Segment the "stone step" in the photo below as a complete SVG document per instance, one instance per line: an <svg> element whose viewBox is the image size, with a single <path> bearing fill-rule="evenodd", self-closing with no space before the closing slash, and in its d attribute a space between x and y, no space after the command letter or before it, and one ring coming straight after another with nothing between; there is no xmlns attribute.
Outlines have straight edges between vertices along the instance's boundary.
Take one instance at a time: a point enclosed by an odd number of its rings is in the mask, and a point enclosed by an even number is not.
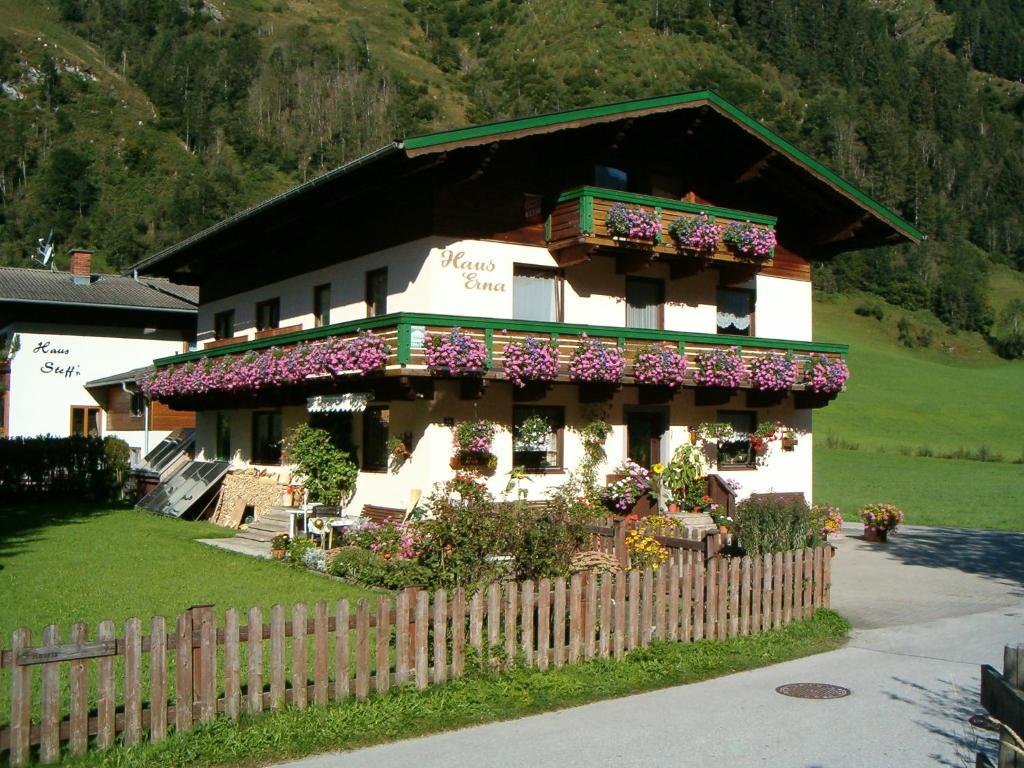
<svg viewBox="0 0 1024 768"><path fill-rule="evenodd" d="M272 523L267 523L257 522L248 526L247 529L251 531L255 531L272 535L270 536L288 532L287 526L279 526Z"/></svg>
<svg viewBox="0 0 1024 768"><path fill-rule="evenodd" d="M258 522L267 521L272 521L276 523L281 523L287 527L289 522L290 516L286 515L282 515L272 512L263 515L258 518Z"/></svg>
<svg viewBox="0 0 1024 768"><path fill-rule="evenodd" d="M276 531L263 531L253 530L251 527L245 530L239 530L235 537L236 538L252 541L268 543L280 532Z"/></svg>

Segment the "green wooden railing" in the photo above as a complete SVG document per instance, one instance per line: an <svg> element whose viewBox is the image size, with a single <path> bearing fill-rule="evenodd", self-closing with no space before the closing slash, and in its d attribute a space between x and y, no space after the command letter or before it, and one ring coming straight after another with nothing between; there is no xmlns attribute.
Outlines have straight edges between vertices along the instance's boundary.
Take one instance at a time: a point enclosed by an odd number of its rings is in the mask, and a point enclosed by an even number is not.
<svg viewBox="0 0 1024 768"><path fill-rule="evenodd" d="M845 356L849 346L842 344L663 330L654 330L604 326L420 313L399 312L299 331L270 338L249 341L157 359L154 363L157 367L234 354L355 333L364 330L396 329L397 339L397 364L404 366L410 363L412 356L413 329L417 327L457 327L483 331L489 357L493 361L494 331L509 331L553 338L586 334L590 336L616 339L620 347L626 346L626 340L675 343L682 352L688 344L732 346L750 350L768 349L810 353L826 353Z"/></svg>

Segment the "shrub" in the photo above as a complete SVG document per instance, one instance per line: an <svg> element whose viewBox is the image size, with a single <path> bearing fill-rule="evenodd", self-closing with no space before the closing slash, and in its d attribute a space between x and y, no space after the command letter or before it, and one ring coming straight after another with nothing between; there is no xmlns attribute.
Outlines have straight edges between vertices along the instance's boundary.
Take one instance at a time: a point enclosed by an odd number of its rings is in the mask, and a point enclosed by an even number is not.
<svg viewBox="0 0 1024 768"><path fill-rule="evenodd" d="M739 545L750 555L771 553L817 545L820 540L820 525L803 499L782 499L775 497L752 497L741 502L737 507L734 524L734 528Z"/></svg>
<svg viewBox="0 0 1024 768"><path fill-rule="evenodd" d="M866 317L873 317L878 320L884 319L884 311L881 305L877 303L869 303L867 304L859 304L854 310L855 314Z"/></svg>
<svg viewBox="0 0 1024 768"><path fill-rule="evenodd" d="M270 544L272 550L287 550L290 542L290 536L286 533L279 533L272 538Z"/></svg>
<svg viewBox="0 0 1024 768"><path fill-rule="evenodd" d="M570 573L587 572L593 572L605 574L613 574L620 573L622 569L616 557L612 554L600 551L584 550L574 554L571 560L570 567Z"/></svg>
<svg viewBox="0 0 1024 768"><path fill-rule="evenodd" d="M335 503L347 498L354 492L359 470L346 453L335 446L329 433L325 430L303 424L294 428L284 440L285 460L295 465L296 469L309 493L310 500L327 504Z"/></svg>
<svg viewBox="0 0 1024 768"><path fill-rule="evenodd" d="M371 587L382 587L393 590L399 590L414 586L427 586L431 580L430 570L414 560L393 559L356 547L347 547L339 550L330 560L327 566L327 572L335 576Z"/></svg>
<svg viewBox="0 0 1024 768"><path fill-rule="evenodd" d="M287 548L286 557L293 566L307 568L306 557L308 553L316 549L316 544L311 538L297 538L290 541Z"/></svg>
<svg viewBox="0 0 1024 768"><path fill-rule="evenodd" d="M126 443L120 439L76 436L61 438L49 436L0 439L0 498L22 497L72 499L83 501L107 501L121 499L127 473L130 452Z"/></svg>

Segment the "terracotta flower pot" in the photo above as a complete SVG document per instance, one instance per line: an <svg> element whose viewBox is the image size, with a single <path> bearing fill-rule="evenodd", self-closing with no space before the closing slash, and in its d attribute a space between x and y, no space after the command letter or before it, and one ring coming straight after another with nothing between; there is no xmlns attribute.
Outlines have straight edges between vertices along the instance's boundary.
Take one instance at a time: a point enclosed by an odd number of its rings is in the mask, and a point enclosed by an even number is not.
<svg viewBox="0 0 1024 768"><path fill-rule="evenodd" d="M887 538L888 530L865 526L864 531L864 540L869 542L882 543L887 543Z"/></svg>
<svg viewBox="0 0 1024 768"><path fill-rule="evenodd" d="M282 560L285 555L285 549L271 549L271 558L274 560Z"/></svg>
<svg viewBox="0 0 1024 768"><path fill-rule="evenodd" d="M784 451L792 451L798 443L797 438L791 438L783 437L781 440L781 445Z"/></svg>

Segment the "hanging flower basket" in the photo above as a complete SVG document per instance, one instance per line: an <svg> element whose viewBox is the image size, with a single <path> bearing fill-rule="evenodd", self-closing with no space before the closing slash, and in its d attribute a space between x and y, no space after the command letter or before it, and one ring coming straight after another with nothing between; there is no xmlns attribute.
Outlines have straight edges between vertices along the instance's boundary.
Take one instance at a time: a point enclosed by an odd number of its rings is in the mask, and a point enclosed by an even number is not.
<svg viewBox="0 0 1024 768"><path fill-rule="evenodd" d="M726 226L722 234L723 243L740 256L755 259L768 259L772 257L777 244L775 230L756 225L751 222L743 222L733 221Z"/></svg>
<svg viewBox="0 0 1024 768"><path fill-rule="evenodd" d="M696 365L695 382L704 387L718 387L728 389L736 389L741 385L743 378L746 373L746 367L736 346L725 348L716 347L702 352L697 355L695 361Z"/></svg>
<svg viewBox="0 0 1024 768"><path fill-rule="evenodd" d="M493 452L493 442L497 428L494 422L487 420L459 422L453 430L453 455L449 465L454 469L470 469L481 472L493 472L497 465L497 460Z"/></svg>
<svg viewBox="0 0 1024 768"><path fill-rule="evenodd" d="M523 341L513 341L506 344L503 354L503 370L505 377L518 388L523 388L532 382L551 382L557 379L559 371L559 357L557 344L551 340L541 340L528 335Z"/></svg>
<svg viewBox="0 0 1024 768"><path fill-rule="evenodd" d="M669 228L669 233L677 247L681 249L694 251L701 254L711 254L716 250L722 238L723 227L715 223L715 218L705 213L694 216L676 218Z"/></svg>
<svg viewBox="0 0 1024 768"><path fill-rule="evenodd" d="M621 350L617 347L608 345L589 337L584 333L570 359L569 368L570 380L578 382L592 382L608 384L619 384L625 363Z"/></svg>
<svg viewBox="0 0 1024 768"><path fill-rule="evenodd" d="M849 370L845 361L841 358L832 358L822 354L811 354L803 368L803 381L809 391L821 394L835 394L841 391L849 377Z"/></svg>
<svg viewBox="0 0 1024 768"><path fill-rule="evenodd" d="M641 347L634 358L634 377L637 383L647 385L654 385L672 388L677 388L683 385L687 368L687 362L685 356L672 348L652 344Z"/></svg>
<svg viewBox="0 0 1024 768"><path fill-rule="evenodd" d="M657 208L652 212L640 207L628 207L621 203L617 203L611 207L606 215L605 224L609 234L614 238L638 241L646 241L656 244L661 241L661 211Z"/></svg>
<svg viewBox="0 0 1024 768"><path fill-rule="evenodd" d="M447 334L438 335L427 334L424 341L425 353L428 369L434 375L455 377L480 376L488 369L488 358L486 345L481 341L470 336L454 326Z"/></svg>

